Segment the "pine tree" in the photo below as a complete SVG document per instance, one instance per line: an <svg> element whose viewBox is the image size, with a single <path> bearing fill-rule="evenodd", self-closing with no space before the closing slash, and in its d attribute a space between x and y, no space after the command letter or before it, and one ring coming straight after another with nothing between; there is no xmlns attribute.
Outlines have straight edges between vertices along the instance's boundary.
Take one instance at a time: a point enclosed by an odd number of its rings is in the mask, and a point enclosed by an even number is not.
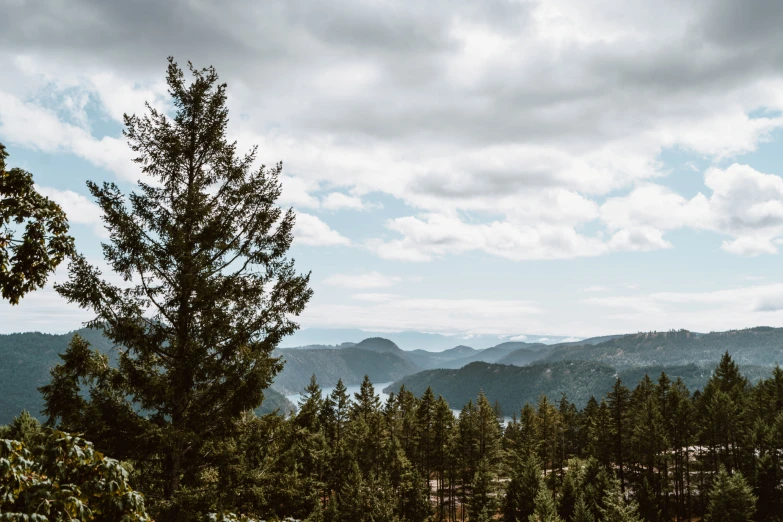
<svg viewBox="0 0 783 522"><path fill-rule="evenodd" d="M535 500L542 486L541 477L542 473L536 455L529 454L523 458L516 457L511 472L511 476L506 491L503 508L505 522L526 522L533 513L535 508Z"/></svg>
<svg viewBox="0 0 783 522"><path fill-rule="evenodd" d="M0 142L0 296L14 306L28 292L43 287L49 276L64 259L74 253L74 239L68 235L69 225L65 214L59 205L36 191L32 175L19 168L6 169L5 159L9 156L5 148ZM24 228L20 236L18 230Z"/></svg>
<svg viewBox="0 0 783 522"><path fill-rule="evenodd" d="M628 412L630 400L630 391L623 384L621 380L617 378L612 390L608 395L608 404L611 420L611 432L613 440L612 446L614 461L618 467L620 484L621 491L625 492L625 459L628 448Z"/></svg>
<svg viewBox="0 0 783 522"><path fill-rule="evenodd" d="M751 488L747 483L741 473L737 472L730 476L721 465L709 493L709 501L705 515L705 522L746 522L753 519L756 509L756 498Z"/></svg>
<svg viewBox="0 0 783 522"><path fill-rule="evenodd" d="M321 425L322 412L324 405L321 388L317 382L315 374L313 374L307 387L298 404L298 410L295 419L297 425L311 432L319 431Z"/></svg>
<svg viewBox="0 0 783 522"><path fill-rule="evenodd" d="M631 501L627 501L618 480L613 480L606 491L604 499L604 506L601 510L601 522L642 522L637 513L638 508L635 502Z"/></svg>
<svg viewBox="0 0 783 522"><path fill-rule="evenodd" d="M274 205L281 192L279 177L282 166L253 168L256 151L238 157L235 144L227 142L226 84L219 84L215 69L190 70L194 79L190 84L173 59L169 59L167 82L177 112L172 119L150 107L147 116L125 116L125 134L149 182L139 182L139 191L125 196L115 184L87 184L101 208L111 241L103 247L106 261L128 284L121 287L101 278L101 272L77 255L69 266L69 281L56 287L64 298L96 313L89 326L99 328L119 349L119 366L113 367L83 341L75 338L59 365L52 370L53 383L43 388L48 416L68 429L86 433L100 449L116 457L144 464L144 482L168 508L169 517L187 518L181 504L197 501L184 489L200 488L206 446L231 436L242 412L255 409L263 401L263 391L283 365L271 353L282 339L297 329L291 317L300 314L310 297L309 277L295 274L293 262L285 257L293 238L294 213Z"/></svg>
<svg viewBox="0 0 783 522"><path fill-rule="evenodd" d="M588 508L583 496L580 495L577 500L574 506L573 514L570 519L566 519L572 522L594 522L595 520Z"/></svg>
<svg viewBox="0 0 783 522"><path fill-rule="evenodd" d="M529 516L528 521L531 522L564 522L557 513L555 502L549 489L542 483L542 484L535 498L535 505L533 514Z"/></svg>

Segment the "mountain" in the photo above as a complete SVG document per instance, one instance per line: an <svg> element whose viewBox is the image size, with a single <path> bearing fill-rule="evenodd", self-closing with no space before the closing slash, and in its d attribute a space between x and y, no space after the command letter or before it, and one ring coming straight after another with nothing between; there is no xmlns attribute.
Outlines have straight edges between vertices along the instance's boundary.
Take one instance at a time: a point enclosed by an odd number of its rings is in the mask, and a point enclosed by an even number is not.
<svg viewBox="0 0 783 522"><path fill-rule="evenodd" d="M482 362L493 363L498 362L505 357L514 352L521 350L532 353L537 353L541 356L546 354L547 345L540 343L512 342L506 342L486 349L463 360L463 364L469 364L473 362Z"/></svg>
<svg viewBox="0 0 783 522"><path fill-rule="evenodd" d="M605 364L586 361L567 361L548 365L518 366L475 362L458 369L446 369L428 370L402 378L389 386L386 390L396 391L403 385L419 397L430 386L436 395L442 395L449 403L452 408L461 408L470 400L474 400L482 389L491 402L498 401L504 413L509 415L528 402L535 403L541 395L546 395L552 400L558 400L562 393L566 393L570 400L583 406L592 395L610 389L615 379L615 369Z"/></svg>
<svg viewBox="0 0 783 522"><path fill-rule="evenodd" d="M572 344L555 346L544 360L551 362L567 360L585 360L601 362L620 369L658 365L681 365L694 364L711 368L727 350L738 364L743 365L772 366L783 362L783 328L758 327L749 329L703 334L695 333L684 330L664 332L648 332L621 336L596 344Z"/></svg>
<svg viewBox="0 0 783 522"><path fill-rule="evenodd" d="M62 361L57 354L64 353L74 334L78 334L90 342L92 347L109 356L110 361L116 360L116 353L111 342L103 336L100 331L91 329L81 329L70 333L54 335L35 332L0 335L0 425L10 423L22 410L26 410L40 420L45 420L41 414L44 404L38 388L50 382L50 369ZM255 413L262 414L278 409L282 412L289 412L296 407L277 391L269 389L264 391L265 401Z"/></svg>
<svg viewBox="0 0 783 522"><path fill-rule="evenodd" d="M381 337L373 337L365 339L360 342L353 345L354 348L380 353L392 353L404 357L405 352L401 349L392 341Z"/></svg>
<svg viewBox="0 0 783 522"><path fill-rule="evenodd" d="M672 381L681 378L692 392L703 388L714 370L693 364L678 366L661 366L630 368L618 373L616 369L603 363L587 361L558 361L550 363L539 362L525 367L477 362L458 369L446 369L428 370L402 378L387 387L384 391L396 391L403 385L419 397L430 386L436 396L441 395L448 401L452 408L459 409L472 400L483 390L490 402L498 401L504 414L509 416L518 411L526 403L536 403L541 395L545 395L552 401L558 401L563 393L581 409L592 395L600 400L611 389L616 377L620 377L628 386L633 387L647 374L655 381L664 370ZM763 366L740 366L741 372L754 382L771 376L771 368Z"/></svg>
<svg viewBox="0 0 783 522"><path fill-rule="evenodd" d="M440 352L462 344L471 346L477 349L488 348L510 340L509 336L491 335L446 335L411 331L389 332L365 331L358 329L302 328L282 341L280 348L289 348L310 345L338 345L345 342L357 343L364 339L374 337L381 337L390 340L405 351L422 350L433 352ZM530 343L540 343L552 344L566 341L568 337L560 336L525 335L514 339L523 340Z"/></svg>
<svg viewBox="0 0 783 522"><path fill-rule="evenodd" d="M549 350L533 350L526 348L520 348L509 353L495 362L502 364L521 366L526 366L545 357L549 352Z"/></svg>
<svg viewBox="0 0 783 522"><path fill-rule="evenodd" d="M340 378L347 385L361 383L365 374L374 382L388 382L419 371L421 367L408 359L403 351L388 340L369 339L359 343L355 346L337 349L280 349L275 351L275 355L282 356L286 362L282 371L274 380L273 387L287 394L301 392L309 382L311 375L315 373L319 383L325 387L334 386Z"/></svg>
<svg viewBox="0 0 783 522"><path fill-rule="evenodd" d="M425 350L416 350L405 352L406 358L421 368L426 369L449 367L459 367L465 364L459 364L456 366L450 365L453 361L465 359L482 351L467 346L461 345L439 352L433 352Z"/></svg>
<svg viewBox="0 0 783 522"><path fill-rule="evenodd" d="M52 335L37 332L0 335L0 424L5 424L9 422L24 409L28 410L32 415L42 419L40 413L44 406L43 400L37 388L50 382L49 370L61 361L57 354L64 353L73 335L77 333L89 341L93 347L104 353L112 354L112 344L96 330L83 329L67 334Z"/></svg>
<svg viewBox="0 0 783 522"><path fill-rule="evenodd" d="M465 346L457 347L441 352L429 352L423 351L405 352L406 356L423 369L434 369L438 368L451 369L456 369L475 362L483 362L492 363L497 362L515 352L520 351L518 358L521 362L523 351L528 360L525 365L546 355L549 346L541 343L505 342L479 351ZM518 364L513 361L508 364Z"/></svg>

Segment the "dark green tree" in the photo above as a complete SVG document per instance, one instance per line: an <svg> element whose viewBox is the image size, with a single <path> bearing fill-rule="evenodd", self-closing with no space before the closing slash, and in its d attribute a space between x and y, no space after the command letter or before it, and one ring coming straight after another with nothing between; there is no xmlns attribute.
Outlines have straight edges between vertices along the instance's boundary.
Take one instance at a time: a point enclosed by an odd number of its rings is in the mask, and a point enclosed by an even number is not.
<svg viewBox="0 0 783 522"><path fill-rule="evenodd" d="M751 488L747 483L741 473L737 472L730 476L721 465L709 493L709 500L705 517L705 522L744 522L753 520L756 509L756 498Z"/></svg>
<svg viewBox="0 0 783 522"><path fill-rule="evenodd" d="M608 395L608 405L611 421L612 446L614 461L618 468L618 473L621 491L625 492L625 461L629 443L629 422L630 392L626 386L622 383L621 379L617 378L612 390Z"/></svg>
<svg viewBox="0 0 783 522"><path fill-rule="evenodd" d="M0 295L14 306L28 292L43 287L49 276L64 259L74 253L74 239L68 235L69 225L65 214L59 205L36 191L32 175L18 167L7 170L5 160L8 156L4 145L0 142Z"/></svg>
<svg viewBox="0 0 783 522"><path fill-rule="evenodd" d="M202 489L200 478L206 444L232 436L239 415L260 405L265 390L283 364L271 354L280 341L298 328L292 319L303 310L310 297L309 275L298 275L286 255L293 238L294 212L281 210L275 203L281 192L279 177L282 166L254 168L256 148L241 157L227 139L226 84L220 84L214 68L198 70L190 66L191 82L170 57L166 82L176 110L172 119L152 108L142 117L125 115L125 135L148 182L139 182L139 191L125 196L115 184L87 184L100 207L111 239L103 248L105 260L127 283L119 287L102 278L101 272L79 255L69 264L70 280L56 288L66 299L96 313L89 326L100 328L118 349L118 366L113 366L77 338L53 371L51 384L42 389L50 422L87 434L102 451L144 465L144 487L154 489L170 517L184 518L177 507Z"/></svg>
<svg viewBox="0 0 783 522"><path fill-rule="evenodd" d="M542 484L535 498L535 505L533 514L529 515L528 522L564 522L559 516L556 509L556 505L551 493L547 487L542 482Z"/></svg>
<svg viewBox="0 0 783 522"><path fill-rule="evenodd" d="M505 522L526 522L533 513L535 508L535 500L542 485L541 478L542 472L536 456L529 453L525 458L514 458L514 464L511 470L510 480L506 489L503 508Z"/></svg>

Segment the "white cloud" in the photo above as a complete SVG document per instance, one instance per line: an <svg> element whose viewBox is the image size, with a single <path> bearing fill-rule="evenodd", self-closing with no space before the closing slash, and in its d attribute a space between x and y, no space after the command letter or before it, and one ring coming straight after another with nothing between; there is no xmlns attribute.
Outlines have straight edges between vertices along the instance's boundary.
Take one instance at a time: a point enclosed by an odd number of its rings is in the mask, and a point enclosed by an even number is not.
<svg viewBox="0 0 783 522"><path fill-rule="evenodd" d="M310 327L325 326L334 328L347 327L356 327L369 330L392 331L413 330L454 334L462 333L487 334L506 334L511 324L516 330L538 329L538 317L542 311L533 302L514 300L456 299L440 299L412 298L386 294L371 294L369 299L361 299L361 305L347 305L314 303L302 314L302 322Z"/></svg>
<svg viewBox="0 0 783 522"><path fill-rule="evenodd" d="M108 233L103 225L102 219L102 212L99 206L86 197L71 190L61 190L50 187L36 186L36 190L44 196L49 198L58 204L66 214L69 222L87 225L91 226L96 234L101 237L108 237Z"/></svg>
<svg viewBox="0 0 783 522"><path fill-rule="evenodd" d="M351 244L350 240L338 232L330 228L327 224L317 217L309 214L299 212L296 216L296 223L294 229L294 242L300 244L314 246L329 246L342 245L347 246Z"/></svg>
<svg viewBox="0 0 783 522"><path fill-rule="evenodd" d="M487 224L476 224L466 223L457 217L431 213L422 219L415 217L396 218L387 223L388 228L403 235L403 239L383 242L371 242L367 245L380 256L389 259L413 261L425 261L448 254L456 254L476 250L482 250L490 254L515 260L567 258L581 256L594 256L606 252L606 247L600 240L579 234L573 227L542 224L531 226L498 221Z"/></svg>
<svg viewBox="0 0 783 522"><path fill-rule="evenodd" d="M339 192L331 192L322 198L322 207L329 210L340 210L344 209L355 210L365 210L371 207L364 202L359 197L347 195Z"/></svg>
<svg viewBox="0 0 783 522"><path fill-rule="evenodd" d="M280 180L282 188L281 195L277 203L284 205L292 205L299 208L317 208L321 205L317 198L310 194L318 189L318 182L293 176L281 175Z"/></svg>
<svg viewBox="0 0 783 522"><path fill-rule="evenodd" d="M345 288L360 289L387 288L394 285L401 281L401 277L392 276L388 276L375 271L358 274L336 274L328 277L324 280L324 284Z"/></svg>
<svg viewBox="0 0 783 522"><path fill-rule="evenodd" d="M700 332L719 331L756 325L783 326L783 284L767 284L710 291L692 292L657 292L632 296L618 296L596 297L586 299L583 303L591 307L601 307L614 311L601 316L605 320L614 321L617 325L630 324L642 325L646 329L668 330L673 327L682 328Z"/></svg>
<svg viewBox="0 0 783 522"><path fill-rule="evenodd" d="M24 102L6 92L0 91L0 136L9 143L32 148L51 153L61 151L69 152L83 158L97 166L113 171L118 177L130 181L135 181L142 177L141 172L132 161L133 155L124 140L106 136L99 139L93 138L87 130L62 121L54 111L31 103Z"/></svg>
<svg viewBox="0 0 783 522"><path fill-rule="evenodd" d="M139 175L121 138L93 136L85 130L85 93L116 123L123 112L142 113L144 100L166 107L161 49L186 50L198 67L213 62L229 86L230 131L242 145L259 144L262 157L286 160L283 202L303 209L368 209L362 197L374 191L397 197L413 209L388 224L400 237L375 239L367 245L382 258L420 261L474 251L516 260L597 256L615 251L672 248L664 233L686 227L727 235L725 251L748 256L775 251L783 208L775 189L744 199L742 184L764 188L768 182L732 167L707 174L705 195L689 199L657 184L668 171L659 158L666 149L678 149L720 162L754 150L783 126L783 69L778 58L783 45L765 23L781 14L774 2L761 2L738 12L727 3L704 0L629 4L624 0L557 0L483 4L425 2L405 11L383 2L357 7L329 0L308 11L274 0L261 10L239 2L228 7L186 7L176 12L165 2L147 4L131 17L121 7L78 1L37 10L22 2L7 7L7 40L0 53L0 66L12 80L0 100L0 136L43 151L67 150L132 181ZM63 96L63 108L77 124L64 123L55 112L29 102L50 87ZM127 46L114 33L137 34L140 27L149 36L141 46ZM323 187L341 187L321 200L312 194ZM266 28L264 49L258 48L258 23ZM346 242L332 231L324 236L329 244ZM605 235L584 233L593 224L605 227ZM179 20L178 32L166 30L171 19ZM630 191L599 206L599 199Z"/></svg>
<svg viewBox="0 0 783 522"><path fill-rule="evenodd" d="M689 200L662 186L648 183L639 187L627 195L608 199L601 207L601 219L610 230L619 229L610 242L615 249L648 249L667 248L673 246L663 238L664 231L682 228L713 231L734 238L723 242L721 249L733 254L752 256L766 253L770 254L778 252L775 240L783 237L783 179L777 175L761 173L749 166L734 163L725 169L711 168L706 171L704 177L706 187L713 191L708 197L700 193Z"/></svg>
<svg viewBox="0 0 783 522"><path fill-rule="evenodd" d="M610 288L602 285L594 285L587 287L582 290L584 292L590 293L594 293L605 292L610 291Z"/></svg>

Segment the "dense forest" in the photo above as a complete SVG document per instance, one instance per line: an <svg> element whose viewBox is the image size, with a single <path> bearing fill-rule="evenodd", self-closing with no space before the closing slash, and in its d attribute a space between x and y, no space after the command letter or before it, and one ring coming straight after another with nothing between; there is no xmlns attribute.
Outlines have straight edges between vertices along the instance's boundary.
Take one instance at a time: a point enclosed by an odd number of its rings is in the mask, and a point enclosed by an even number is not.
<svg viewBox="0 0 783 522"><path fill-rule="evenodd" d="M172 100L172 117L149 106L147 115L125 115L125 135L144 178L133 193L124 194L116 184L87 182L108 233L103 249L105 265L125 282L119 286L75 249L62 208L37 193L31 174L5 165L6 149L0 145L0 294L13 305L44 285L59 263L68 258L68 279L53 286L62 298L93 313L87 329L72 337L29 334L1 338L2 379L19 387L1 403L5 410L30 400L46 424L24 411L0 429L0 520L188 521L299 520L338 522L511 521L546 522L725 521L780 522L783 511L783 383L781 329L757 329L701 335L683 331L596 339L553 346L509 342L480 352L463 346L441 355L406 354L390 341L376 338L337 348L279 349L280 342L298 329L297 319L311 299L310 273L299 273L289 256L296 214L280 207L282 163L257 166L255 148L241 155L227 138L226 88L213 68L188 67L192 81L170 57L166 78ZM318 365L325 380L338 380L326 398L313 374L295 413L272 390L273 384L296 391L309 364ZM431 365L443 368L414 374L382 403L369 379L399 376ZM340 376L358 379L364 366L375 365L351 398ZM275 405L273 413L260 415L264 403ZM528 366L501 364L513 360Z"/></svg>
<svg viewBox="0 0 783 522"><path fill-rule="evenodd" d="M446 369L428 370L404 377L390 385L385 391L397 389L403 385L419 396L429 387L458 409L475 397L481 390L493 404L498 403L504 413L516 411L527 403L535 403L541 394L556 398L565 393L579 407L583 407L591 397L603 395L611 389L617 376L625 382L637 382L647 375L658 375L665 372L672 380L679 379L692 391L703 390L713 370L694 364L675 366L651 366L627 368L620 370L602 363L580 360L552 362L535 362L527 366L518 366L477 362L455 370ZM742 372L752 383L769 375L770 367L745 365Z"/></svg>
<svg viewBox="0 0 783 522"><path fill-rule="evenodd" d="M403 386L382 404L368 378L353 398L348 396L342 382L325 399L314 376L293 416L244 414L238 421L235 435L203 449L205 468L190 482L187 508L195 512L237 511L270 520L293 519L319 521L380 521L471 520L607 522L708 520L781 521L783 494L780 485L783 474L783 370L776 368L754 386L742 374L740 368L727 353L709 377L703 391L692 394L681 379L671 380L664 372L654 381L645 375L631 390L618 378L604 397L590 398L582 409L565 396L549 398L542 394L533 405L527 404L504 426L497 409L482 392L456 416L442 397L436 397L429 388L419 397ZM34 443L42 428L24 415L0 431L0 436ZM146 495L153 513L157 506L159 485L147 476L143 463L134 464L129 481Z"/></svg>

